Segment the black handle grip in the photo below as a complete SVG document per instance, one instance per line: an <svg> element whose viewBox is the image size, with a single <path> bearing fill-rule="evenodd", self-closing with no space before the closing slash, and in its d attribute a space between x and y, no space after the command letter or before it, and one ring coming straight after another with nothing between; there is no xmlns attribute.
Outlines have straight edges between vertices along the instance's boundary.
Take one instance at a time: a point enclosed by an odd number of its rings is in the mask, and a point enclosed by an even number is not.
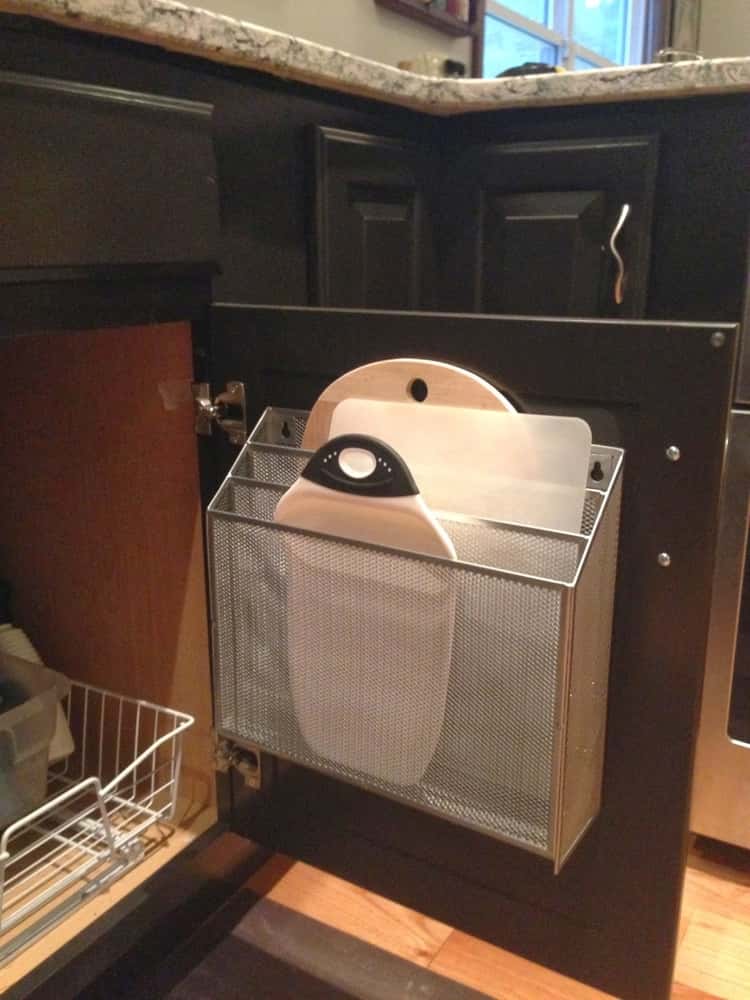
<svg viewBox="0 0 750 1000"><path fill-rule="evenodd" d="M330 489L354 495L393 498L418 495L419 490L407 466L397 452L384 442L370 436L357 434L345 434L332 439L320 448L309 461L301 475L310 481ZM348 449L356 449L371 453L374 460L374 468L369 475L361 477L351 476L340 463L340 455Z"/></svg>

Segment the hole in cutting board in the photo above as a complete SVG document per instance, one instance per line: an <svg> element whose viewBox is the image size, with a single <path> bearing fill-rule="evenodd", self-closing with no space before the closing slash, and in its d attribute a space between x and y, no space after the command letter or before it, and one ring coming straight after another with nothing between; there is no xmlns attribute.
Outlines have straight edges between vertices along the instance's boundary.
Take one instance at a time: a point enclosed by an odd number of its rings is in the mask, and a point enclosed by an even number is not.
<svg viewBox="0 0 750 1000"><path fill-rule="evenodd" d="M420 378L415 378L409 385L408 390L413 399L418 402L421 402L425 401L428 395L428 387L425 381Z"/></svg>

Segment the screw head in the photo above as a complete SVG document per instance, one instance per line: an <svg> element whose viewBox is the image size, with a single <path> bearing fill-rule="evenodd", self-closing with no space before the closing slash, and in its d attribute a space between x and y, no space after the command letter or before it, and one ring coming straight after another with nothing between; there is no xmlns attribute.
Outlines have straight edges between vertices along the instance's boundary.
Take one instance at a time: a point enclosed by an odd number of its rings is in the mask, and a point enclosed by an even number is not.
<svg viewBox="0 0 750 1000"><path fill-rule="evenodd" d="M679 461L681 457L681 452L679 447L675 445L671 445L666 448L665 454L669 461L675 462Z"/></svg>
<svg viewBox="0 0 750 1000"><path fill-rule="evenodd" d="M671 557L669 553L665 552L658 553L657 560L658 564L663 568L667 568L671 566Z"/></svg>
<svg viewBox="0 0 750 1000"><path fill-rule="evenodd" d="M710 343L712 347L716 348L720 348L725 344L726 340L726 335L721 331L714 331L710 336Z"/></svg>

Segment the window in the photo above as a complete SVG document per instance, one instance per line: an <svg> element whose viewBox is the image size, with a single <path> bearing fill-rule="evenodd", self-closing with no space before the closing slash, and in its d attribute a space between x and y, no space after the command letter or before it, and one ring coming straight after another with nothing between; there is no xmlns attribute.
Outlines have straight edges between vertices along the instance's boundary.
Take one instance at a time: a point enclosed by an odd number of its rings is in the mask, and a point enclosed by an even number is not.
<svg viewBox="0 0 750 1000"><path fill-rule="evenodd" d="M502 3L491 0L487 0L485 20L484 63L484 77L493 77L507 69L528 62L543 62L571 69L589 69L642 62L646 0L506 0Z"/></svg>

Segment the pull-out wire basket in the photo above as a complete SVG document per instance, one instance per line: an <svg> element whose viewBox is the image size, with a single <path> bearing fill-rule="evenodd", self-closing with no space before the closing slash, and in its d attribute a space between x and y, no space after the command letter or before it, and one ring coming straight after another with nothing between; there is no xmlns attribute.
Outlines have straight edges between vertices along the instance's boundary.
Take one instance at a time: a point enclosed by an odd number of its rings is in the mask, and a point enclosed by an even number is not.
<svg viewBox="0 0 750 1000"><path fill-rule="evenodd" d="M193 723L191 716L74 681L63 704L75 745L73 755L50 768L46 802L0 832L0 963L4 962L141 861L144 855L147 831L155 824L171 820L176 809L183 734Z"/></svg>
<svg viewBox="0 0 750 1000"><path fill-rule="evenodd" d="M267 409L208 509L208 539L211 591L216 725L221 736L310 767L548 857L558 871L600 809L623 453L620 449L594 446L580 532L569 533L438 512L438 516L456 547L457 562L361 543L273 523L273 512L282 494L297 478L310 455L299 448L306 418L304 412Z"/></svg>

